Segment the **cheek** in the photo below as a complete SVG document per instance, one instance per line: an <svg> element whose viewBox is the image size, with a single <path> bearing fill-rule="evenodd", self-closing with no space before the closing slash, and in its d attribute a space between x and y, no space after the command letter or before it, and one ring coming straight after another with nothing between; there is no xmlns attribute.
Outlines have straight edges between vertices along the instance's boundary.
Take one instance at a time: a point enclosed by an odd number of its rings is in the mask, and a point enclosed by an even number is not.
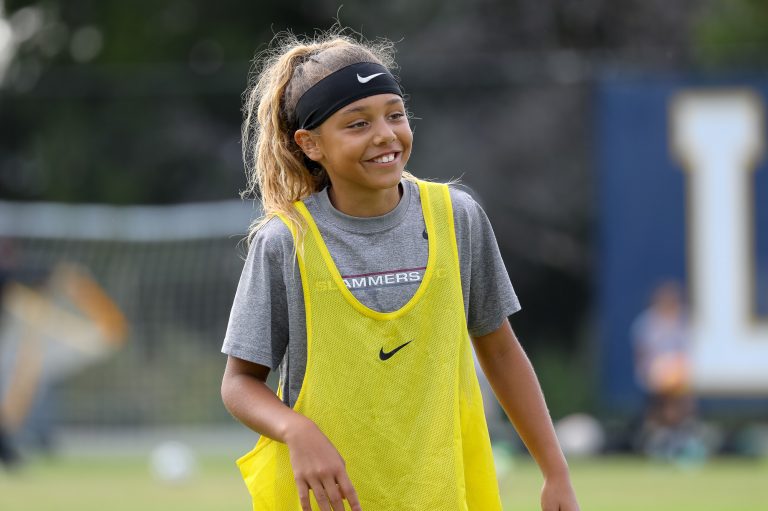
<svg viewBox="0 0 768 511"><path fill-rule="evenodd" d="M398 132L398 137L403 144L407 146L407 150L409 151L412 145L413 141L413 134L411 130L409 125Z"/></svg>

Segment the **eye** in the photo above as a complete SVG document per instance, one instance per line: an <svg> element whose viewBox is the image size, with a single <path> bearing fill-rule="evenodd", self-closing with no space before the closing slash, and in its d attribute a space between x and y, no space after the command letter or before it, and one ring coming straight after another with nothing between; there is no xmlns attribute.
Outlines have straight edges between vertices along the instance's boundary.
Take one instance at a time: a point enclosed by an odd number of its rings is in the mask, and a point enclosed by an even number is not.
<svg viewBox="0 0 768 511"><path fill-rule="evenodd" d="M395 120L399 120L405 117L405 115L403 112L399 111L391 114L390 115L390 119Z"/></svg>
<svg viewBox="0 0 768 511"><path fill-rule="evenodd" d="M357 121L347 125L347 128L353 129L357 129L366 127L368 125L368 121L364 121L360 120L362 121Z"/></svg>

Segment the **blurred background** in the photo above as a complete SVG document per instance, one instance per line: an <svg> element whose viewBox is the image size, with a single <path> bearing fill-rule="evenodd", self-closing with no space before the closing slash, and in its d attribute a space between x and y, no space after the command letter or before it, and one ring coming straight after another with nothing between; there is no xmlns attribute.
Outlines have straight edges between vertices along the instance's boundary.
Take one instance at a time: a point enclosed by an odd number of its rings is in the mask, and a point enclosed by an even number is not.
<svg viewBox="0 0 768 511"><path fill-rule="evenodd" d="M94 509L117 494L136 487L124 509L246 509L250 503L232 461L255 443L255 436L233 420L222 406L218 390L225 360L219 351L246 249L242 241L249 223L260 215L257 201L238 199L245 182L240 147L241 100L253 58L281 29L307 35L337 20L372 40L382 36L396 42L399 73L414 119L415 146L408 168L418 176L461 180L487 211L523 309L510 319L537 371L586 509L648 509L655 497L654 509L683 509L694 493L702 500L691 509L768 509L768 492L758 483L768 475L768 185L765 157L764 104L768 98L768 3L757 0L524 0L339 2L42 0L33 2L0 0L0 426L0 454L8 471L0 471L0 509ZM497 406L487 405L506 509L535 509L538 476ZM50 502L34 490L42 481L50 488ZM90 491L67 493L78 482Z"/></svg>

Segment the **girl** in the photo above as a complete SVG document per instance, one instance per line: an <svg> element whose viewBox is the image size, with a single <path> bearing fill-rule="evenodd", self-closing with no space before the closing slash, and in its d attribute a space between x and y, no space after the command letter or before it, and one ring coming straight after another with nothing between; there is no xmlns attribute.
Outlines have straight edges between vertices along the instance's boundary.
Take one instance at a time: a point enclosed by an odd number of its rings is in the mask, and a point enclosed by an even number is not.
<svg viewBox="0 0 768 511"><path fill-rule="evenodd" d="M223 349L228 356L221 394L229 412L262 436L253 451L237 461L258 511L501 510L501 506L470 342L501 404L544 474L541 502L543 510L578 510L566 463L558 445L537 379L506 318L520 308L505 270L488 219L469 195L445 185L421 181L405 171L413 140L402 90L390 71L394 67L391 44L363 44L336 32L305 42L291 36L280 36L246 96L243 130L244 153L252 191L260 190L265 216L251 231L249 252L234 301ZM270 371L281 367L278 396L264 384Z"/></svg>

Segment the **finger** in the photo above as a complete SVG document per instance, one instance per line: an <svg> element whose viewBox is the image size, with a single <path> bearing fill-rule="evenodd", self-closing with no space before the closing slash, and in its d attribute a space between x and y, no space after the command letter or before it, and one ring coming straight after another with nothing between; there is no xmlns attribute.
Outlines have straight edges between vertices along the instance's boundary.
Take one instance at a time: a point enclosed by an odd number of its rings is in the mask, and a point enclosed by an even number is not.
<svg viewBox="0 0 768 511"><path fill-rule="evenodd" d="M318 505L322 511L332 511L330 505L327 495L322 483L318 480L312 480L310 483L311 489L313 493Z"/></svg>
<svg viewBox="0 0 768 511"><path fill-rule="evenodd" d="M311 508L309 494L309 487L304 481L300 481L296 481L298 493L302 511L311 511Z"/></svg>
<svg viewBox="0 0 768 511"><path fill-rule="evenodd" d="M344 507L342 498L339 487L336 483L335 479L330 478L323 481L323 485L327 496L330 503L332 507L333 511L344 511Z"/></svg>
<svg viewBox="0 0 768 511"><path fill-rule="evenodd" d="M343 473L338 479L339 487L344 497L348 502L352 511L362 511L362 509L356 492L347 474Z"/></svg>

